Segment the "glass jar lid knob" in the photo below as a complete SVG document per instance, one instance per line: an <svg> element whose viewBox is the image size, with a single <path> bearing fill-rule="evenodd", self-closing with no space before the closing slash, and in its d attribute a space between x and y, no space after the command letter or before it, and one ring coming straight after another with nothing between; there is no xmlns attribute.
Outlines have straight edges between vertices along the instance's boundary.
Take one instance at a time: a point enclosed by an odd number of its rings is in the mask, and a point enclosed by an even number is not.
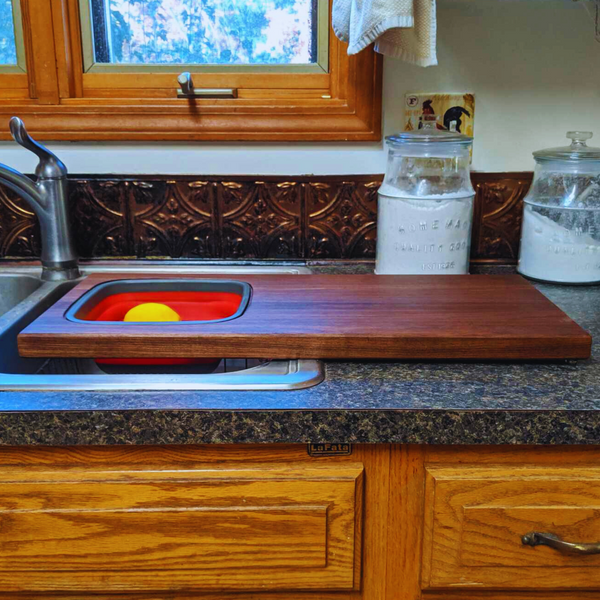
<svg viewBox="0 0 600 600"><path fill-rule="evenodd" d="M568 131L566 137L572 140L571 147L575 149L576 148L587 147L586 141L593 137L593 132L577 131Z"/></svg>

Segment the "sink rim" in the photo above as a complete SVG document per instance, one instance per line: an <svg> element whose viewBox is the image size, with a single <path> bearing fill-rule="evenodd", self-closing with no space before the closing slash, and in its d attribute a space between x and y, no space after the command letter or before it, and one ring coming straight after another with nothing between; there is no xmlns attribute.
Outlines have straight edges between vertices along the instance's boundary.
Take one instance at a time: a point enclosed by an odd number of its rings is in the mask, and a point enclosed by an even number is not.
<svg viewBox="0 0 600 600"><path fill-rule="evenodd" d="M152 273L175 274L198 274L220 272L227 274L244 274L251 270L253 274L267 274L271 273L282 274L313 274L312 269L303 263L288 261L274 261L267 264L262 261L205 261L201 263L191 260L158 259L154 260L116 259L112 260L92 260L80 263L79 267L83 277L75 281L80 281L87 275L93 273ZM42 271L39 263L27 261L7 261L0 263L0 273L4 273L6 268L8 274L21 274L33 276L39 279Z"/></svg>
<svg viewBox="0 0 600 600"><path fill-rule="evenodd" d="M48 375L11 373L0 372L0 392L21 391L25 392L82 391L92 392L113 391L233 391L300 390L317 385L325 379L325 368L321 360L274 360L252 368L225 373L175 375L171 374L142 375L120 374L95 375L85 374ZM177 261L153 261L140 264L136 261L115 261L108 270L106 263L90 263L82 267L82 278L71 282L44 282L30 295L6 313L0 317L0 336L7 333L10 328L16 326L38 307L64 288L65 292L92 272L128 273L227 274L237 275L263 273L311 274L312 270L302 265L211 264L195 264ZM0 275L22 275L35 277L34 273L42 273L38 265L24 265L17 263L4 263Z"/></svg>
<svg viewBox="0 0 600 600"><path fill-rule="evenodd" d="M319 360L291 360L289 361L271 361L266 364L235 372L194 375L131 375L127 374L107 375L25 375L0 373L0 392L21 391L87 391L91 392L112 391L242 391L299 390L319 384L324 380L324 364ZM276 373L277 368L282 368L289 364L289 373Z"/></svg>
<svg viewBox="0 0 600 600"><path fill-rule="evenodd" d="M25 271L21 271L20 269L14 268L10 268L9 272L0 271L0 278L11 277L18 278L31 279L42 284L43 282L39 277L35 275Z"/></svg>

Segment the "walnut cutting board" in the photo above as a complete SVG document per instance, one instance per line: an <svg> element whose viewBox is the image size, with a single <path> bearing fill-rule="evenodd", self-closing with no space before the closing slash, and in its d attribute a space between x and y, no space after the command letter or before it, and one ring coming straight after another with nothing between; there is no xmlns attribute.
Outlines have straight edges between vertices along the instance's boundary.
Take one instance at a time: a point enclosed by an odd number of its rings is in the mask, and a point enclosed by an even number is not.
<svg viewBox="0 0 600 600"><path fill-rule="evenodd" d="M166 323L130 325L97 322L75 323L65 320L64 313L82 294L99 283L121 279L157 278L123 273L90 275L23 331L18 338L20 354L27 357L156 358L208 357L293 359L298 358L360 359L583 359L590 356L592 337L519 275L410 276L342 275L270 275L185 277L189 279L233 279L249 283L253 287L250 305L239 318L219 323L176 325Z"/></svg>

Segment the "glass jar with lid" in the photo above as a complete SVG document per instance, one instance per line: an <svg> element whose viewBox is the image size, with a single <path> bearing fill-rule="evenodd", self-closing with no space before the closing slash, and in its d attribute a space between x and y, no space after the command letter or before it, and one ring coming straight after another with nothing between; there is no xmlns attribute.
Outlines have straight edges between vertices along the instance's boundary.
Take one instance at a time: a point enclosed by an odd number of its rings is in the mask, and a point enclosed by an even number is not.
<svg viewBox="0 0 600 600"><path fill-rule="evenodd" d="M525 276L538 280L557 283L600 283L600 148L588 147L587 142L592 136L592 132L569 132L566 136L572 140L571 145L534 152L536 164L533 183L525 199L518 271Z"/></svg>
<svg viewBox="0 0 600 600"><path fill-rule="evenodd" d="M378 216L376 274L468 274L474 191L471 183L469 169L472 138L462 134L440 129L434 117L430 120L423 120L421 129L401 133L386 138L389 148L387 168L384 181L378 192Z"/></svg>

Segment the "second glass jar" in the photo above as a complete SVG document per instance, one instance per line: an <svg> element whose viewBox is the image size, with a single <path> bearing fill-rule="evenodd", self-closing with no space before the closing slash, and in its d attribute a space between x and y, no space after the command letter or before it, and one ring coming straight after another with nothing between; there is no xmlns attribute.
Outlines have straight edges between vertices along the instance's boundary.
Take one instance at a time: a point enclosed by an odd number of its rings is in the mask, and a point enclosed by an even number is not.
<svg viewBox="0 0 600 600"><path fill-rule="evenodd" d="M472 137L439 129L435 122L424 122L422 128L416 131L405 132L386 138L389 146L388 162L385 178L378 195L378 221L376 274L468 274L474 191L470 178L469 168Z"/></svg>

